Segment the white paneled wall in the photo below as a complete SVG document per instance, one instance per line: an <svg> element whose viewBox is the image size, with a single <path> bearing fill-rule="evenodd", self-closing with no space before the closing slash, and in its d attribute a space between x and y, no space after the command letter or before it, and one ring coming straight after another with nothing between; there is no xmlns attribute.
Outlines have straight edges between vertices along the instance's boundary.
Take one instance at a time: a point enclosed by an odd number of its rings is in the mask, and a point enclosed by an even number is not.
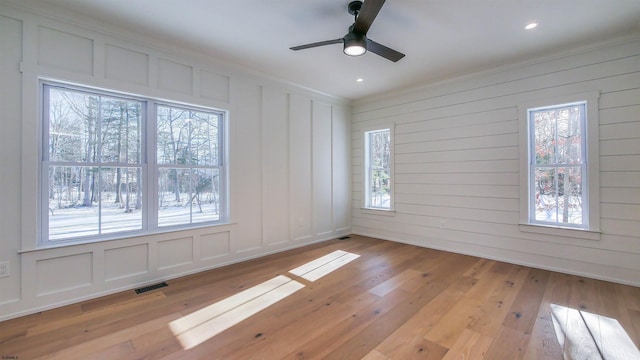
<svg viewBox="0 0 640 360"><path fill-rule="evenodd" d="M353 232L428 247L475 255L626 283L640 286L640 38L620 40L571 54L475 75L421 88L359 101L353 107L352 140ZM599 143L589 145L600 148L600 203L590 206L600 206L600 237L598 241L525 232L519 228L519 165L519 131L518 104L534 99L558 97L590 91L599 91L599 127L588 131L599 131ZM384 216L362 210L362 130L378 124L395 124L395 216Z"/></svg>
<svg viewBox="0 0 640 360"><path fill-rule="evenodd" d="M111 27L68 14L57 14L55 9L30 9L28 4L2 2L0 6L0 81L2 88L0 99L0 169L0 188L3 194L0 203L0 262L10 262L10 276L0 278L0 321L9 318L122 290L129 289L350 233L351 182L350 177L350 112L347 102L253 74L196 53L190 53L162 41L120 31ZM228 142L231 221L225 225L139 236L95 243L44 249L37 248L38 210L36 206L38 197L39 91L39 79L49 79L219 109L228 112ZM54 18L42 14L56 14Z"/></svg>
<svg viewBox="0 0 640 360"><path fill-rule="evenodd" d="M333 232L333 198L327 195L331 193L332 185L332 157L331 144L332 128L331 105L319 102L313 103L312 122L312 148L313 157L311 162L313 166L312 170L313 174L312 185L312 199L313 207L312 211L313 227L313 233L322 236Z"/></svg>
<svg viewBox="0 0 640 360"><path fill-rule="evenodd" d="M297 241L304 241L312 236L312 200L313 196L312 187L312 136L311 131L312 127L311 118L312 104L309 98L298 95L290 96L289 148L290 169L289 173L290 179L290 219L291 237Z"/></svg>

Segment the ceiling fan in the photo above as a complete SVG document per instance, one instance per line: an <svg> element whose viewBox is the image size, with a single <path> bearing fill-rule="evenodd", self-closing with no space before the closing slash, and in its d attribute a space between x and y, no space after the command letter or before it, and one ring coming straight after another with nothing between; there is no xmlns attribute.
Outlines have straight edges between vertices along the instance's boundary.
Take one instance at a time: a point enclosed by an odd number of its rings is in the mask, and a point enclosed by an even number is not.
<svg viewBox="0 0 640 360"><path fill-rule="evenodd" d="M351 1L348 5L348 10L349 14L354 15L355 21L349 28L348 32L344 37L332 40L318 42L292 47L291 50L301 50L316 47L334 44L343 43L343 51L346 55L353 56L358 56L370 51L391 61L396 62L406 55L380 44L366 37L367 32L386 0L366 0L363 5L363 1Z"/></svg>

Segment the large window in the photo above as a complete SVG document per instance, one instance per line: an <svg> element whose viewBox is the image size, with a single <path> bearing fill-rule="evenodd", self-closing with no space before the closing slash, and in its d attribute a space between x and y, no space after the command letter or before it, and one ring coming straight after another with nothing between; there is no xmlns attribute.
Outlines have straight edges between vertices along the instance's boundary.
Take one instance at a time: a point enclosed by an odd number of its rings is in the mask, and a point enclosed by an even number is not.
<svg viewBox="0 0 640 360"><path fill-rule="evenodd" d="M365 188L365 208L387 210L392 210L392 130L389 128L364 131L365 159L365 174L364 178Z"/></svg>
<svg viewBox="0 0 640 360"><path fill-rule="evenodd" d="M174 227L225 221L226 203L223 135L224 112L160 103L153 100L57 84L43 84L43 131L41 185L42 243L79 242L152 232L162 227Z"/></svg>
<svg viewBox="0 0 640 360"><path fill-rule="evenodd" d="M599 177L598 92L560 96L553 99L540 99L519 105L521 126L520 130L521 182L520 228L522 231L550 235L581 238L595 240L599 239Z"/></svg>
<svg viewBox="0 0 640 360"><path fill-rule="evenodd" d="M536 223L569 227L588 228L588 217L584 216L588 207L587 186L587 165L585 133L586 125L586 106L585 102L568 104L528 110L530 133L529 149L530 171L530 223Z"/></svg>

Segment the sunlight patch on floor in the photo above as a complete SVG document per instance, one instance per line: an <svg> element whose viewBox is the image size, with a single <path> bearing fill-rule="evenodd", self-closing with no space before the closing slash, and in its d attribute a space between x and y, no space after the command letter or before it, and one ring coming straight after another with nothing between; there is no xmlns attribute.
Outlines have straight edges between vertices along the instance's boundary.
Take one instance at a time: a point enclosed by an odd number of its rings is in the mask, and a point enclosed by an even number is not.
<svg viewBox="0 0 640 360"><path fill-rule="evenodd" d="M303 288L304 285L283 275L279 276L194 312L169 323L170 328L185 350L191 349L229 328L248 318Z"/></svg>
<svg viewBox="0 0 640 360"><path fill-rule="evenodd" d="M216 335L252 316L303 288L303 284L283 275L278 275L276 277L189 314L184 316L169 323L170 328L185 350L193 348L210 339ZM334 271L359 257L359 255L343 251L337 250L292 270L289 272L309 281L314 281Z"/></svg>
<svg viewBox="0 0 640 360"><path fill-rule="evenodd" d="M565 358L588 358L614 360L640 359L640 351L628 334L617 320L612 318L566 307L561 305L551 304L553 326L559 343L563 350Z"/></svg>
<svg viewBox="0 0 640 360"><path fill-rule="evenodd" d="M340 250L338 250L307 263L289 271L292 274L301 277L306 280L313 282L358 258L360 255Z"/></svg>

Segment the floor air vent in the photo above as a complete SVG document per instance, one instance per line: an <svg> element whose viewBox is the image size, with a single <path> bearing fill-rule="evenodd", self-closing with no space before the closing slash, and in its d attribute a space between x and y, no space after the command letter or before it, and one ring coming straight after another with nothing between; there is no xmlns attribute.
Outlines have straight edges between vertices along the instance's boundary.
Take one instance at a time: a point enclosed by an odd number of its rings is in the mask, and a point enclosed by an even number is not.
<svg viewBox="0 0 640 360"><path fill-rule="evenodd" d="M337 239L341 240L345 240L350 238L350 236L342 236L344 237L340 237Z"/></svg>
<svg viewBox="0 0 640 360"><path fill-rule="evenodd" d="M136 289L135 290L136 294L140 294L146 292L160 288L168 286L169 285L165 282L161 282L163 283L160 283L144 287Z"/></svg>

